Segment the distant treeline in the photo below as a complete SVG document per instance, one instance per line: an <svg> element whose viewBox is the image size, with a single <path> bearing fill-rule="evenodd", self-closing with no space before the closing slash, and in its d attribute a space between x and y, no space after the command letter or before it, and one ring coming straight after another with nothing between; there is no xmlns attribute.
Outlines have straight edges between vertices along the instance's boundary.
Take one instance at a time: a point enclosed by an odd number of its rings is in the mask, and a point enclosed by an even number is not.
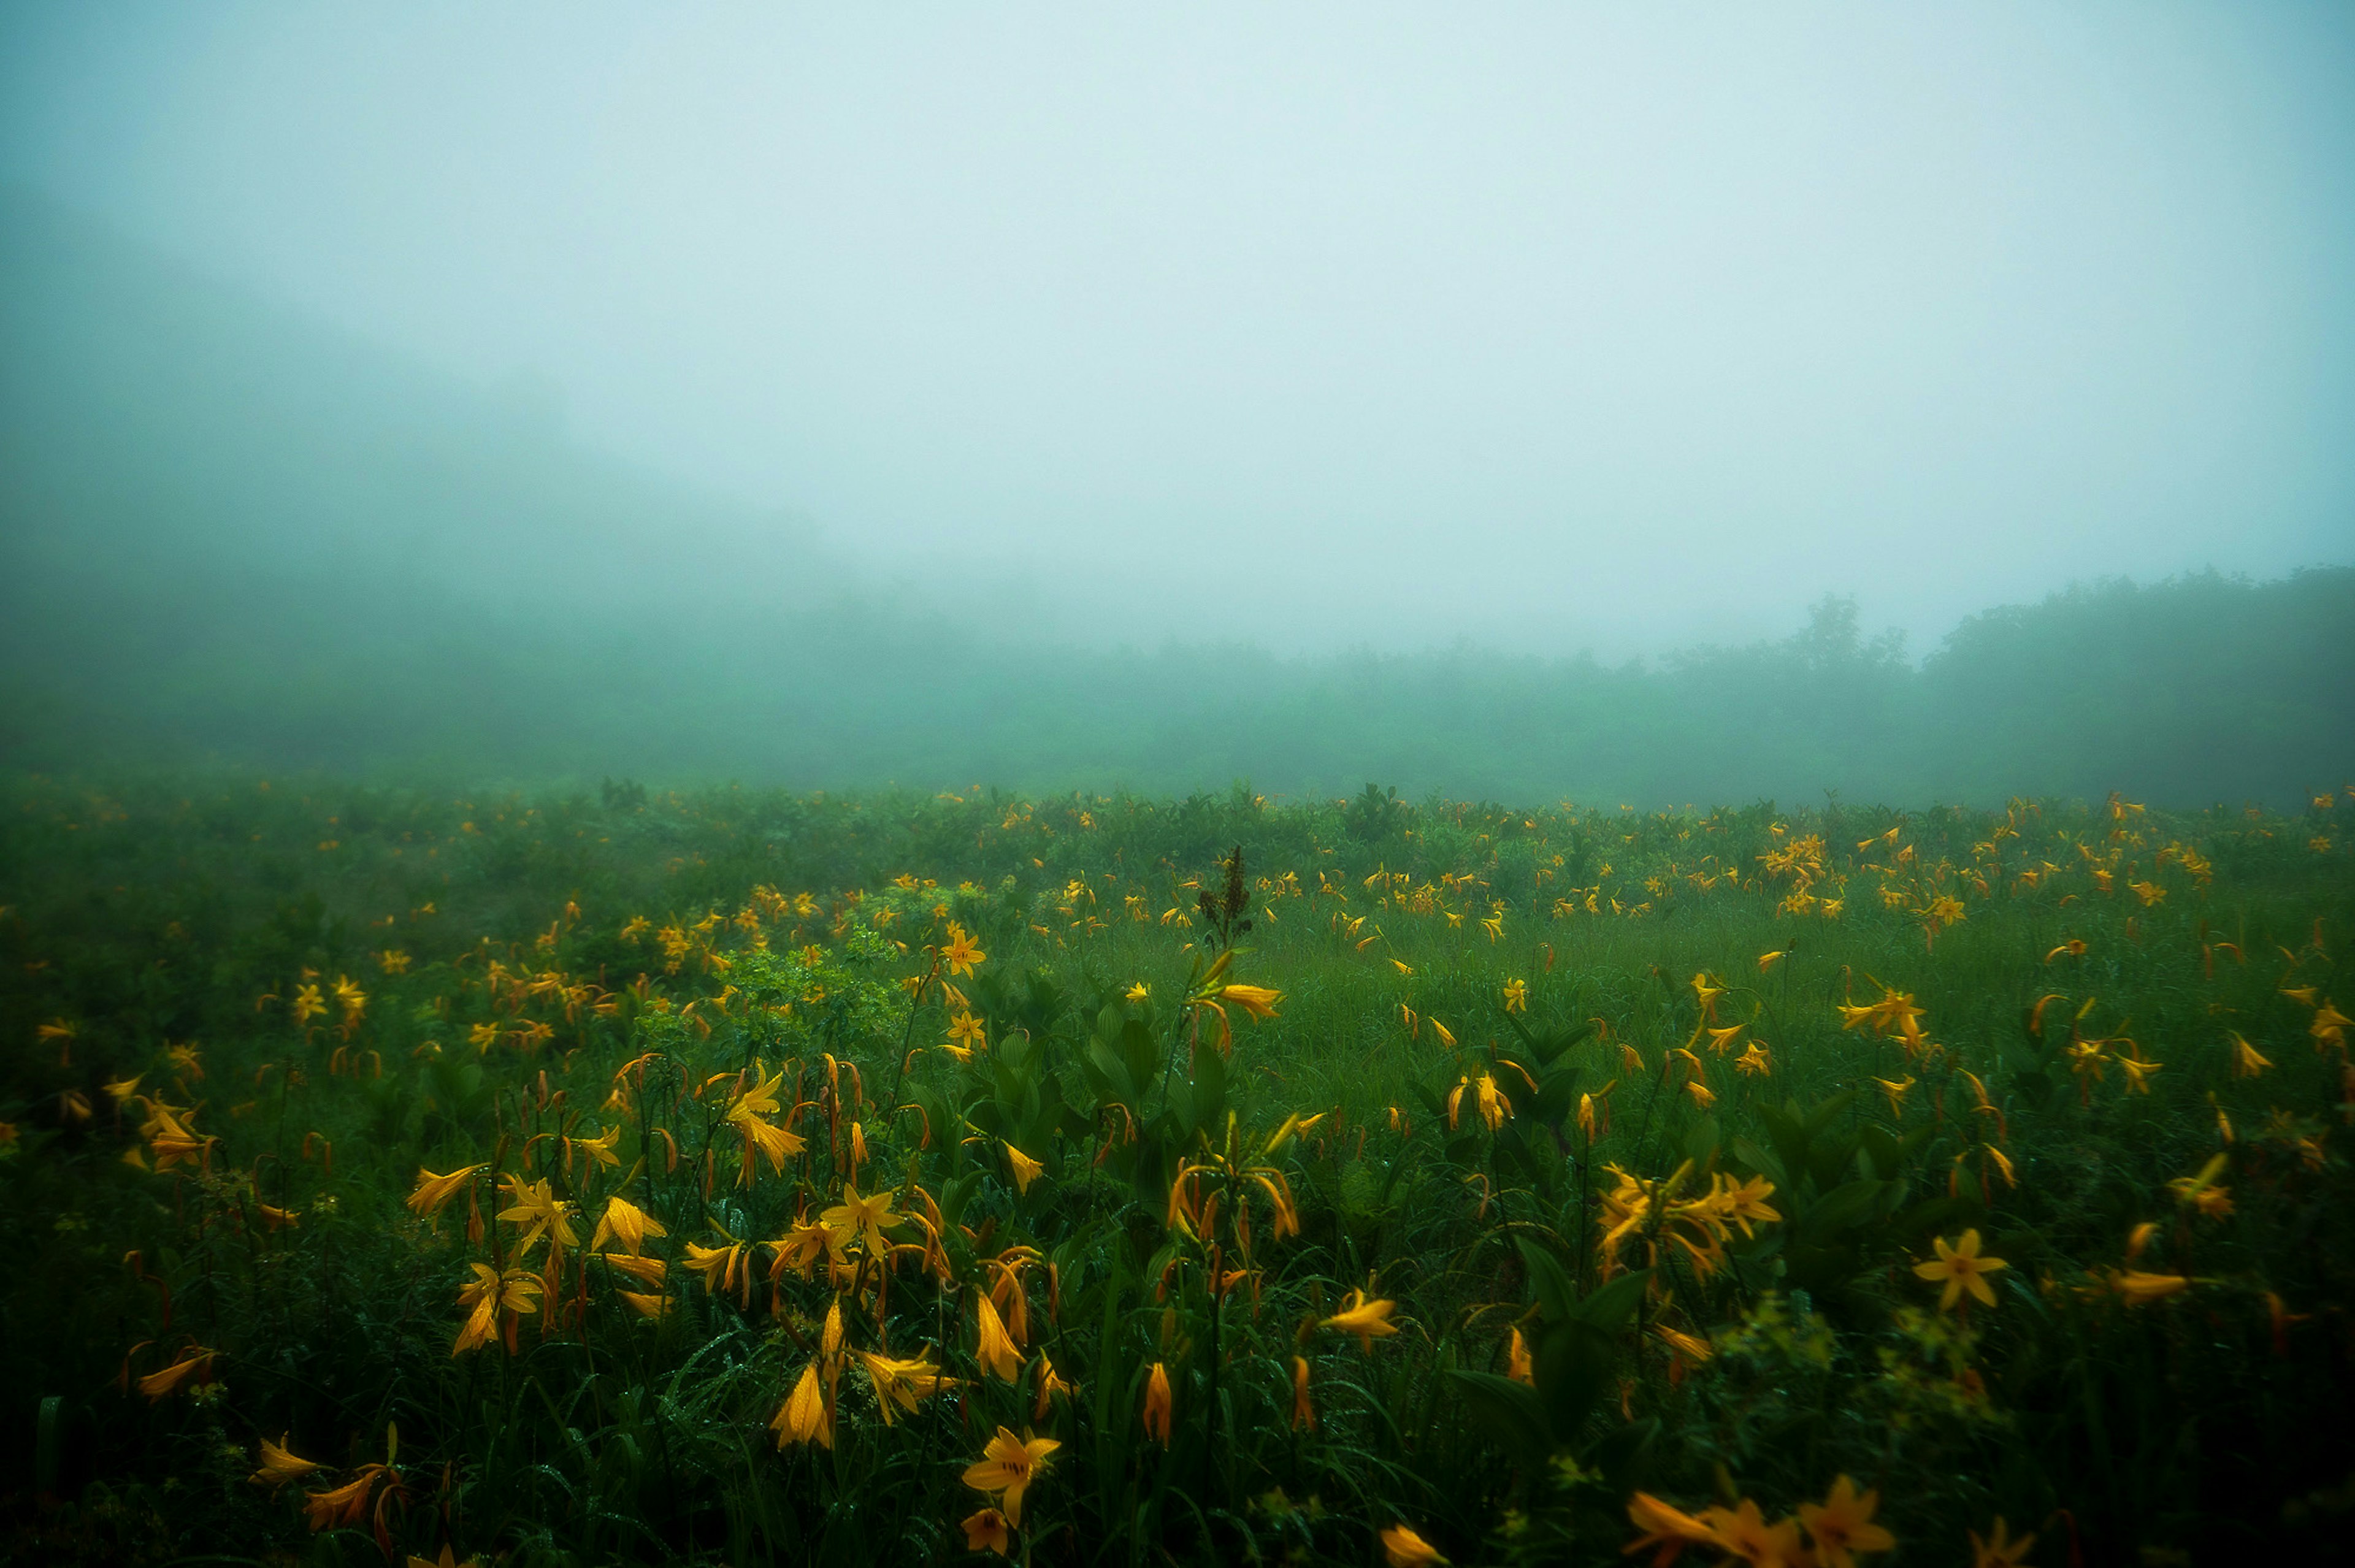
<svg viewBox="0 0 2355 1568"><path fill-rule="evenodd" d="M1989 803L2014 795L2097 797L2112 788L2176 806L2261 800L2281 805L2355 781L2355 571L2336 568L2258 585L2202 575L2148 587L2107 583L1974 618L1921 667L1856 635L1853 605L1828 600L1803 633L1776 644L1700 652L1657 667L1514 658L1479 652L1284 660L1237 648L1110 655L976 642L955 629L853 606L788 616L712 620L522 610L477 617L442 604L370 604L358 583L338 603L270 603L239 596L105 603L12 600L0 758L37 769L197 762L424 779L730 778L805 786L1003 784L1039 791L1122 787L1178 794L1244 777L1267 793L1336 796L1376 779L1412 794L1647 805L1764 799Z"/></svg>
<svg viewBox="0 0 2355 1568"><path fill-rule="evenodd" d="M1853 603L1831 598L1788 640L1620 666L1456 651L1284 659L1238 646L1111 653L1053 646L977 604L950 613L875 596L794 528L577 453L528 398L454 388L182 272L50 208L0 202L0 764L42 770L203 763L469 782L636 777L666 783L731 778L805 787L1002 785L1184 793L1246 778L1265 794L1342 796L1371 779L1414 795L1648 805L1843 796L1900 805L2126 792L2165 805L2296 801L2355 781L2355 568L2317 569L2261 584L2204 573L2147 586L2107 581L1974 617L1917 666L1891 641L1861 636Z"/></svg>

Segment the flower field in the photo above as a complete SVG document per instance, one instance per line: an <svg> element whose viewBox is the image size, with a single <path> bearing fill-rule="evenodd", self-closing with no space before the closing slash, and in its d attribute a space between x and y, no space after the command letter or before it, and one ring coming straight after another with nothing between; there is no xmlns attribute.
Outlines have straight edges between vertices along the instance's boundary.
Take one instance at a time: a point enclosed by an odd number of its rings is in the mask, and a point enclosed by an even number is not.
<svg viewBox="0 0 2355 1568"><path fill-rule="evenodd" d="M2355 793L2318 795L2302 813L2017 802L2006 810L1507 808L1366 794L1349 802L751 793L443 795L307 781L192 776L8 783L0 824L0 1227L12 1265L0 1292L0 1541L16 1561L69 1563L2171 1563L2323 1560L2355 1524L2355 1182L2350 1173Z"/></svg>

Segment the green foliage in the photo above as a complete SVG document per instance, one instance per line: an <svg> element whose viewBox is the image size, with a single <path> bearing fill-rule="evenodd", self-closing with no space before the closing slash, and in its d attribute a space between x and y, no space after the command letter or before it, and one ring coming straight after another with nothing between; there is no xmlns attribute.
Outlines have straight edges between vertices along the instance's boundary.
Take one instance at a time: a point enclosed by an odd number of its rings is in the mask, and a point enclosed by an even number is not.
<svg viewBox="0 0 2355 1568"><path fill-rule="evenodd" d="M1014 1549L1036 1561L1365 1561L1403 1522L1459 1562L1621 1562L1634 1495L1785 1514L1850 1476L1910 1553L1942 1561L1998 1516L2043 1536L2033 1561L2267 1550L2322 1556L2354 1457L2332 1417L2351 1377L2336 1307L2355 1285L2355 1196L2341 1150L2347 802L2309 803L2296 816L2016 804L2007 811L1649 814L1201 797L805 796L732 790L455 797L297 781L12 778L0 806L0 1235L13 1264L0 1303L0 1538L28 1561L166 1561L215 1554L357 1563L453 1547L489 1563L928 1561L958 1554L984 1495L963 1478L998 1426L1060 1442L1026 1494ZM776 1434L839 1308L847 1351L930 1360L954 1385L890 1412L856 1355L833 1368L832 1447ZM473 1283L520 1263L538 1298L456 1355ZM793 1242L853 1192L891 1202L881 1251L846 1229L812 1256ZM1916 1275L1977 1232L1995 1305ZM578 1230L560 1264L512 1217L538 1181ZM661 1225L645 1261L589 1232L621 1199ZM369 1509L314 1532L303 1497L364 1480ZM280 1437L325 1469L279 1488L249 1479ZM421 1176L474 1167L439 1210L409 1206ZM1143 1424L1156 1367L1171 1392L1167 1440ZM982 1299L1021 1344L1006 1376Z"/></svg>

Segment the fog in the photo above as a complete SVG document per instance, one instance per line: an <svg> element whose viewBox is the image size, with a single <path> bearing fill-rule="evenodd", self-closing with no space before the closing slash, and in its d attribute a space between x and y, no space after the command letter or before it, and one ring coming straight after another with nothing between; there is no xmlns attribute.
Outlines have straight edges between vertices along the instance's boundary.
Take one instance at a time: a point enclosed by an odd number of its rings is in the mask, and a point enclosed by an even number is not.
<svg viewBox="0 0 2355 1568"><path fill-rule="evenodd" d="M1047 10L131 5L0 13L0 764L52 769L192 762L474 778L741 777L805 785L1355 789L1366 780L1507 799L1732 800L1833 789L1901 803L2131 788L2175 801L2296 800L2355 775L2355 12L2266 7Z"/></svg>
<svg viewBox="0 0 2355 1568"><path fill-rule="evenodd" d="M538 407L581 447L805 525L865 571L1098 640L1239 636L1275 649L1445 644L1616 655L1788 632L1828 590L1928 647L1964 614L2089 576L2218 568L2263 575L2348 557L2355 460L2355 15L2341 7L2115 7L1054 8L146 5L13 8L0 35L0 174L222 280L423 366Z"/></svg>

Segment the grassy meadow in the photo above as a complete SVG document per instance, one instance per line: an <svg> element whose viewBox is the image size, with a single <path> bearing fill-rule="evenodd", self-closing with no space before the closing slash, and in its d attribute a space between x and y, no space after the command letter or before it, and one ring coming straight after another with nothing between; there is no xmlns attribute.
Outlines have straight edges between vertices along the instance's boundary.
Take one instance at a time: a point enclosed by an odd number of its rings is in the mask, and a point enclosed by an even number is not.
<svg viewBox="0 0 2355 1568"><path fill-rule="evenodd" d="M0 1541L18 1562L112 1563L2199 1563L2327 1558L2355 1518L2355 1185L2348 1160L2355 790L2291 810L2018 801L2003 811L1476 805L1369 790L1349 801L694 791L466 795L216 773L7 780L0 805Z"/></svg>

